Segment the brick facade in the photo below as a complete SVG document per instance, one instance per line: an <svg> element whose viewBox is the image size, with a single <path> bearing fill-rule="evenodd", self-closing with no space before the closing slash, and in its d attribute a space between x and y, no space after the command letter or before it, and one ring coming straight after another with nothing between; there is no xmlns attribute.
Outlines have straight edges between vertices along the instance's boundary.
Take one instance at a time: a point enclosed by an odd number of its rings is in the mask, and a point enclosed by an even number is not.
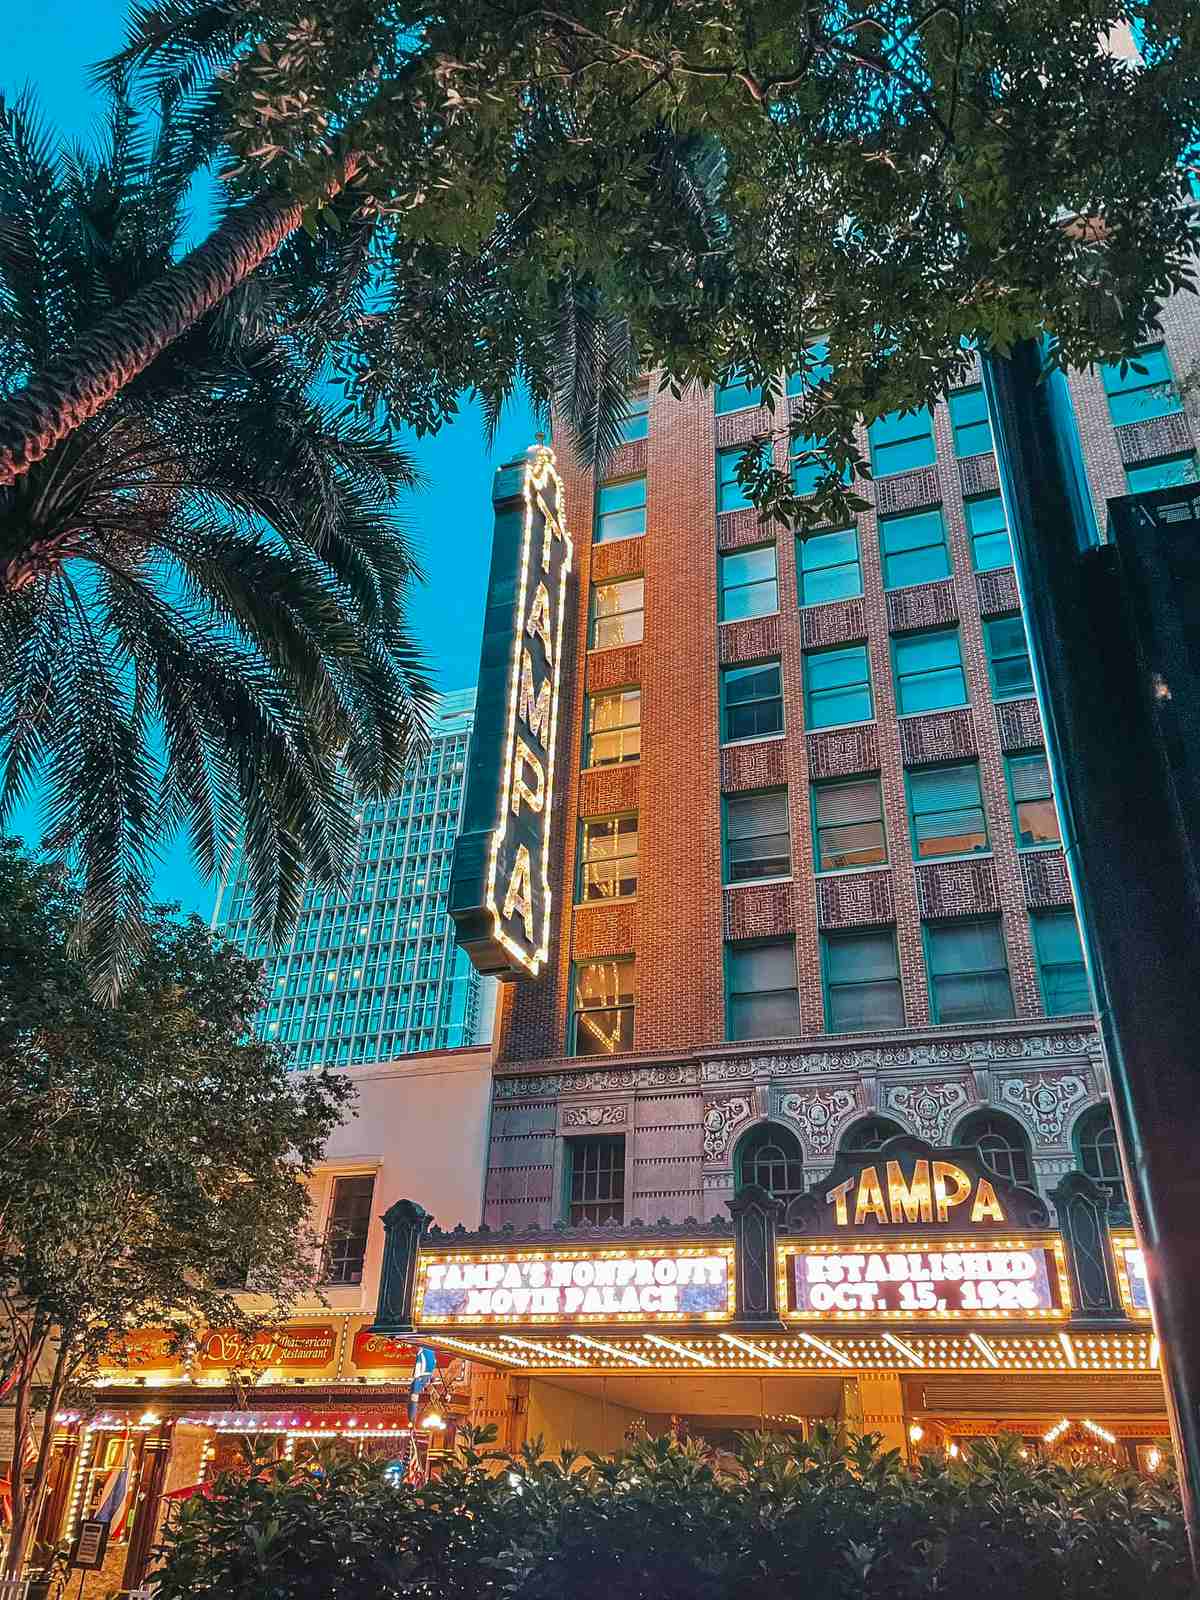
<svg viewBox="0 0 1200 1600"><path fill-rule="evenodd" d="M545 977L509 987L501 1013L487 1222L546 1226L562 1213L565 1102L613 1108L602 1125L625 1135L625 1220L717 1215L733 1192L737 1140L765 1118L781 1123L801 1141L807 1179L818 1180L832 1163L839 1138L861 1115L876 1112L929 1137L906 1113L915 1088L950 1084L942 1100L965 1114L990 1106L1022 1127L1043 1190L1073 1165L1072 1127L1106 1092L1101 1050L1091 1016L1046 1018L1029 916L1072 903L1062 849L1017 847L1005 759L1042 748L1042 725L1032 697L993 701L983 624L1020 611L1011 568L975 573L963 499L998 490L993 456L957 458L947 405L933 410L937 463L866 486L883 515L941 505L953 568L949 579L884 592L876 510L858 515L862 597L802 608L798 603L796 538L777 523L761 524L753 511L715 512L716 451L768 432L773 418L757 408L714 417L712 395L693 388L677 399L652 384L648 437L609 464L604 475L647 474L647 535L591 548L594 477L567 467L568 507L576 548L578 612L563 673L561 787L552 829L557 935ZM1000 919L1015 1009L1012 1021L933 1027L924 929L971 915ZM905 1027L887 1034L826 1034L821 933L872 927L895 928ZM794 939L800 1035L745 1044L725 1042L726 941ZM964 859L913 860L905 773L964 759L977 761L990 846ZM572 963L616 954L636 957L638 991L633 1052L617 1057L573 1059L567 1051ZM879 775L888 863L820 875L815 872L811 788L814 780ZM723 887L722 795L787 787L791 880ZM1098 516L1107 497L1125 493L1124 463L1189 446L1187 413L1161 427L1113 428L1098 373L1071 378ZM571 909L579 819L617 810L638 811L640 848L637 900ZM895 703L893 641L919 629L958 627L969 706L899 718ZM809 731L804 720L805 651L866 644L875 715L869 723ZM642 688L642 760L630 766L580 773L585 691L637 684ZM782 665L784 733L723 746L720 735L720 669L772 659ZM766 544L776 547L779 612L739 622L718 622L718 553ZM645 576L644 643L588 653L586 619L590 584L633 573ZM1176 374L1200 363L1200 318L1177 304L1163 318ZM936 1136L952 1139L958 1114Z"/></svg>

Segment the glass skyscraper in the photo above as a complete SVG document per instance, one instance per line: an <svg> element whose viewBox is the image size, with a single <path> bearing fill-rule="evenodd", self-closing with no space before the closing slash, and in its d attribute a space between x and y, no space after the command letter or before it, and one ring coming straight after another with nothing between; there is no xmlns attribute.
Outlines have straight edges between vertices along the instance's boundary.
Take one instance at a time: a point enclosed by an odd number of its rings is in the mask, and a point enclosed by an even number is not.
<svg viewBox="0 0 1200 1600"><path fill-rule="evenodd" d="M297 1067L344 1065L381 1060L418 1051L441 1050L477 1043L489 1037L494 983L482 980L456 945L445 905L454 842L460 825L465 771L475 712L475 689L443 695L433 724L430 754L410 770L397 797L363 807L357 866L349 894L308 889L292 938L275 951L255 936L251 923L251 896L240 858L218 896L212 926L265 964L271 995L257 1022L261 1035L294 1046Z"/></svg>

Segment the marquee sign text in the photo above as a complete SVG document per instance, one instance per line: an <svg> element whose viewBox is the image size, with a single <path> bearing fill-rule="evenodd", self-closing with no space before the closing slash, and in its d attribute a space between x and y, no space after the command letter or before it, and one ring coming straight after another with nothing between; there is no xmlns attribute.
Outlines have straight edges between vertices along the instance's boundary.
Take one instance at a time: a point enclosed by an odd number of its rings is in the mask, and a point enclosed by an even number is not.
<svg viewBox="0 0 1200 1600"><path fill-rule="evenodd" d="M1003 1224L1007 1219L994 1185L985 1177L972 1177L957 1164L949 1161L917 1159L906 1170L898 1159L864 1167L859 1173L834 1186L825 1195L825 1203L834 1209L832 1219L836 1229L856 1227L870 1221L885 1225L906 1226L916 1223L954 1222L959 1216L973 1224Z"/></svg>
<svg viewBox="0 0 1200 1600"><path fill-rule="evenodd" d="M819 1318L972 1319L1037 1317L1064 1313L1058 1262L1050 1248L1005 1243L991 1248L877 1250L845 1253L799 1251L789 1255L789 1307L794 1316Z"/></svg>
<svg viewBox="0 0 1200 1600"><path fill-rule="evenodd" d="M653 1253L607 1252L584 1257L524 1256L501 1260L421 1259L418 1271L416 1320L420 1322L538 1322L555 1323L714 1319L732 1315L733 1281L731 1251L715 1250Z"/></svg>

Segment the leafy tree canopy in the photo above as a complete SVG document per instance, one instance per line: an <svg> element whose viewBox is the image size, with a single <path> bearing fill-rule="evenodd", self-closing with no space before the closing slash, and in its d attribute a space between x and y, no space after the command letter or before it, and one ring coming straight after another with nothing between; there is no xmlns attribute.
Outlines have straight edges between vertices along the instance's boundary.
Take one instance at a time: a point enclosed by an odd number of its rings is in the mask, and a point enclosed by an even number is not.
<svg viewBox="0 0 1200 1600"><path fill-rule="evenodd" d="M124 1329L173 1326L182 1339L201 1324L247 1327L253 1319L232 1290L250 1281L259 1320L281 1316L313 1282L319 1261L308 1224L307 1176L346 1109L350 1086L340 1077L289 1074L283 1050L252 1038L250 1026L258 1001L258 968L230 946L219 944L196 917L182 921L161 911L151 922L146 950L115 1008L96 1002L71 945L80 892L57 862L28 855L12 840L0 844L0 1203L5 1248L0 1258L0 1384L16 1407L19 1461L35 1391L43 1395L47 1425L34 1440L42 1471L54 1411L69 1390L87 1381ZM20 1527L20 1485L14 1484L14 1515Z"/></svg>
<svg viewBox="0 0 1200 1600"><path fill-rule="evenodd" d="M608 0L460 0L348 5L341 0L258 0L248 8L205 0L158 0L135 13L129 47L109 71L145 73L155 92L188 100L195 123L235 149L240 183L314 195L352 151L363 207L384 223L373 234L379 301L370 320L345 329L337 362L353 403L429 429L454 413L460 391L477 386L494 414L522 377L542 401L554 395L589 456L612 446L612 420L632 372L655 368L674 386L739 370L782 400L784 372L808 372L788 407L791 434L831 446L829 490L854 453L852 418L919 406L963 378L968 340L1003 348L1045 332L1051 364L1125 357L1152 334L1156 303L1188 282L1198 229L1186 172L1200 123L1200 16L1188 0L1137 0L1123 7L1080 0L960 0L915 6L908 0L638 0L613 6ZM1141 44L1141 59L1129 60L1129 23Z"/></svg>

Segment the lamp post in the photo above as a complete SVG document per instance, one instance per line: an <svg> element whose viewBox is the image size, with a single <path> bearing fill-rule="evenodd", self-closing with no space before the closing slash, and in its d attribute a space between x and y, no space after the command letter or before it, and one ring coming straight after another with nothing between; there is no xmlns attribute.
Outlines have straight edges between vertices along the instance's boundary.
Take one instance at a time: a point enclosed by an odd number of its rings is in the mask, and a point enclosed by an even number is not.
<svg viewBox="0 0 1200 1600"><path fill-rule="evenodd" d="M1200 793L1195 754L1162 723L1162 700L1200 686L1200 661L1165 642L1132 601L1129 556L1099 538L1062 375L1042 381L1039 348L1026 342L1005 359L984 356L984 374L1005 506L1072 882L1110 1071L1119 1147L1134 1221L1145 1256L1193 1560L1200 1562L1200 1166L1195 1134L1200 1125L1200 894L1197 890L1197 852L1200 848ZM1177 712L1194 723L1199 710L1190 699ZM1159 594L1160 611L1168 615L1177 598ZM1196 596L1200 596L1200 552L1197 548Z"/></svg>

